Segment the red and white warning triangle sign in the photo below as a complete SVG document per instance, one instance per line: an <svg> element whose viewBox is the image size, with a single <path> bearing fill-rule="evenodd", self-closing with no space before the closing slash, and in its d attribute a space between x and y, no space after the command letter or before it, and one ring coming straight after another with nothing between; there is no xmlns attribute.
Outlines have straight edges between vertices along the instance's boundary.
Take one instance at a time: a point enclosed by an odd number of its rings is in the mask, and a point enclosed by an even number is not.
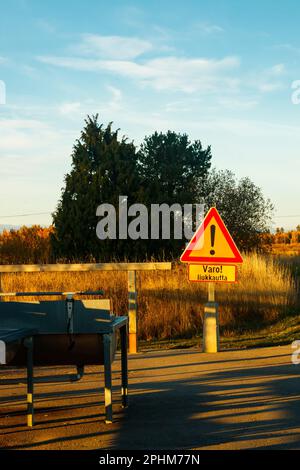
<svg viewBox="0 0 300 470"><path fill-rule="evenodd" d="M218 264L229 263L238 264L243 262L242 257L231 236L216 208L211 208L200 226L191 240L180 258L181 262L188 263L199 263Z"/></svg>

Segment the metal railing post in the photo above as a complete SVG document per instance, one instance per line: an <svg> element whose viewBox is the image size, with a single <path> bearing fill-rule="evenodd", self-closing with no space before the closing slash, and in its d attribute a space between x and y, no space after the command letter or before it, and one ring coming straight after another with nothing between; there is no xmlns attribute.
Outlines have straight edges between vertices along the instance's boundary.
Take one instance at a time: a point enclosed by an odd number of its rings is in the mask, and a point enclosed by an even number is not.
<svg viewBox="0 0 300 470"><path fill-rule="evenodd" d="M128 406L128 376L127 343L127 325L125 325L120 328L121 342L121 387L122 405L124 408Z"/></svg>
<svg viewBox="0 0 300 470"><path fill-rule="evenodd" d="M137 353L137 304L136 281L136 271L128 271L128 305L129 327L129 353Z"/></svg>
<svg viewBox="0 0 300 470"><path fill-rule="evenodd" d="M33 364L33 337L25 338L24 344L27 350L27 426L31 428L34 424L34 380L33 369L34 371Z"/></svg>
<svg viewBox="0 0 300 470"><path fill-rule="evenodd" d="M104 372L105 384L104 388L105 402L105 421L107 424L112 423L113 419L112 406L112 384L111 361L111 334L104 334L103 337L104 362Z"/></svg>

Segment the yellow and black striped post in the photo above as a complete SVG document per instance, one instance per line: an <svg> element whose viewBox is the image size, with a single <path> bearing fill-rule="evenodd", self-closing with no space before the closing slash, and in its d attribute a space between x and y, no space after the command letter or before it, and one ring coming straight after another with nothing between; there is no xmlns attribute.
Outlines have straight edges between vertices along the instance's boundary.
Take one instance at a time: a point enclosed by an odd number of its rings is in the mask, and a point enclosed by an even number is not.
<svg viewBox="0 0 300 470"><path fill-rule="evenodd" d="M129 353L137 353L138 346L137 345L137 304L136 281L136 271L131 271L131 269L128 273L128 305L129 327Z"/></svg>
<svg viewBox="0 0 300 470"><path fill-rule="evenodd" d="M127 342L127 325L125 325L120 328L121 342L121 374L122 378L121 389L122 403L122 407L125 408L128 406L128 375Z"/></svg>
<svg viewBox="0 0 300 470"><path fill-rule="evenodd" d="M104 334L103 337L104 364L104 372L105 386L104 390L105 404L105 421L107 424L112 423L113 418L112 413L112 384L111 361L111 334Z"/></svg>
<svg viewBox="0 0 300 470"><path fill-rule="evenodd" d="M32 337L25 339L25 345L27 349L27 423L28 427L32 427L34 424L34 387L33 364L33 338Z"/></svg>

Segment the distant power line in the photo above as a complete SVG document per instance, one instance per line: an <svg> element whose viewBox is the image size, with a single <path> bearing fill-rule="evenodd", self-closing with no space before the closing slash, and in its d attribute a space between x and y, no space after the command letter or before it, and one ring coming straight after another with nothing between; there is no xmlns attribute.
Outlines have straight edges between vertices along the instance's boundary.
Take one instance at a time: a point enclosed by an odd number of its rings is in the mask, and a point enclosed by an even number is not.
<svg viewBox="0 0 300 470"><path fill-rule="evenodd" d="M8 218L25 217L31 216L44 215L48 215L53 213L49 211L50 212L46 212L30 213L23 214L7 215L0 215L0 218Z"/></svg>
<svg viewBox="0 0 300 470"><path fill-rule="evenodd" d="M30 216L47 215L52 214L52 211L49 211L45 212L27 213L23 214L5 215L0 215L0 218L7 218L26 217ZM288 218L299 217L300 219L300 214L295 214L291 215L277 215L273 217L275 218Z"/></svg>
<svg viewBox="0 0 300 470"><path fill-rule="evenodd" d="M296 215L285 215L273 216L276 218L286 218L295 217L299 217L300 219L300 214Z"/></svg>

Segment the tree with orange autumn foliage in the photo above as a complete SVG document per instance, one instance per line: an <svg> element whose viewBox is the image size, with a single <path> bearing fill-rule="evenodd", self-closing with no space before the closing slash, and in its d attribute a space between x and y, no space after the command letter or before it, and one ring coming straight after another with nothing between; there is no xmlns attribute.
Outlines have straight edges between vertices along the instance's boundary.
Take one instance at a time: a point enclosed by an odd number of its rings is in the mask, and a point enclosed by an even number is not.
<svg viewBox="0 0 300 470"><path fill-rule="evenodd" d="M300 248L300 225L298 225L295 230L291 230L285 231L284 228L280 227L277 228L275 233L266 232L261 234L261 238L263 247L266 251L274 251L274 247L276 247L276 251L278 247L283 247L281 248L285 250L291 248L295 248L299 250Z"/></svg>
<svg viewBox="0 0 300 470"><path fill-rule="evenodd" d="M28 264L49 263L51 260L51 250L50 237L53 232L53 227L42 227L38 225L35 225L30 227L24 226L17 230L4 230L0 235L0 264Z"/></svg>
<svg viewBox="0 0 300 470"><path fill-rule="evenodd" d="M276 232L273 236L273 244L299 244L300 242L300 228L298 225L296 229L296 230L285 231L282 229L277 229Z"/></svg>

